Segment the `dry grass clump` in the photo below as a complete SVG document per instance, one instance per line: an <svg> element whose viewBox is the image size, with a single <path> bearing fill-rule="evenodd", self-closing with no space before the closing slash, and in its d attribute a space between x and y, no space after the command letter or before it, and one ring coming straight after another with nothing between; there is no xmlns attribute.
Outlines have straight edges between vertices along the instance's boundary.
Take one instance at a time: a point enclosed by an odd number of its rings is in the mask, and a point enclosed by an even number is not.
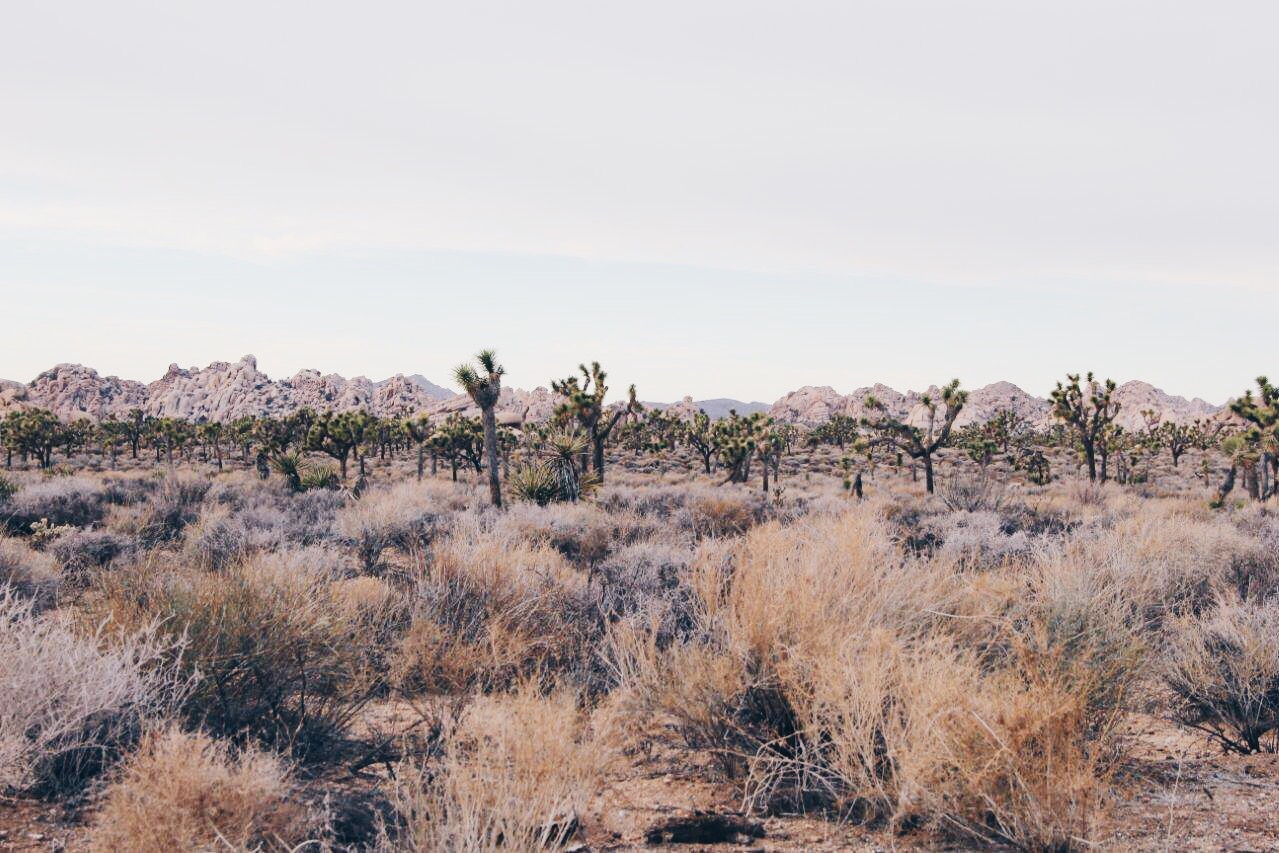
<svg viewBox="0 0 1279 853"><path fill-rule="evenodd" d="M677 521L698 538L717 538L742 534L764 521L768 515L768 506L756 493L741 489L704 491L691 495Z"/></svg>
<svg viewBox="0 0 1279 853"><path fill-rule="evenodd" d="M590 733L586 720L571 692L545 696L526 686L509 695L480 698L443 725L438 757L401 773L391 794L396 818L383 832L381 848L388 850L437 851L541 850L563 847L577 831L580 818L606 765L604 752Z"/></svg>
<svg viewBox="0 0 1279 853"><path fill-rule="evenodd" d="M1279 607L1274 603L1249 603L1224 602L1210 615L1199 619L1187 617L1176 623L1164 669L1164 679L1179 701L1175 714L1183 724L1201 730L1228 751L1247 753L1279 750Z"/></svg>
<svg viewBox="0 0 1279 853"><path fill-rule="evenodd" d="M6 586L15 594L33 601L37 610L45 609L53 604L62 580L62 575L56 560L51 555L33 550L21 540L0 535L0 585Z"/></svg>
<svg viewBox="0 0 1279 853"><path fill-rule="evenodd" d="M55 614L39 615L9 588L0 589L0 743L0 786L51 793L74 789L99 772L136 741L147 722L170 712L187 693L187 683L171 662L176 643L150 624L111 640L101 632L82 637Z"/></svg>
<svg viewBox="0 0 1279 853"><path fill-rule="evenodd" d="M227 746L204 735L171 729L148 736L137 753L129 759L104 793L103 803L88 837L88 848L95 851L136 851L140 853L163 853L180 850L294 850L307 841L318 840L324 832L321 823L298 799L283 764L274 756L249 747L233 755Z"/></svg>
<svg viewBox="0 0 1279 853"><path fill-rule="evenodd" d="M585 575L569 566L563 557L550 547L497 536L473 524L461 524L450 537L434 546L431 563L422 569L411 599L412 621L398 647L392 670L398 683L413 691L450 692L473 687L488 688L504 685L521 675L579 670L592 653L587 632L596 630Z"/></svg>
<svg viewBox="0 0 1279 853"><path fill-rule="evenodd" d="M184 707L186 718L218 735L240 739L249 737L308 759L318 759L341 738L354 717L375 693L382 680L375 665L378 650L365 645L382 630L386 613L351 605L348 596L334 593L332 575L284 555L258 555L218 573L150 565L115 574L104 582L103 606L117 624L129 625L163 616L163 632L186 641L180 664L199 681Z"/></svg>

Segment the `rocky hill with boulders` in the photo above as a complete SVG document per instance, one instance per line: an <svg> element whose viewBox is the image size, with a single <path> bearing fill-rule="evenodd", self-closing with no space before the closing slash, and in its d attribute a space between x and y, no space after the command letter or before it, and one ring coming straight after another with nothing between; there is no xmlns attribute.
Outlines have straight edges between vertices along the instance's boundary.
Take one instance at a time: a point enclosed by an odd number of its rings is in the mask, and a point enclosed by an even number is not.
<svg viewBox="0 0 1279 853"><path fill-rule="evenodd" d="M29 384L0 380L0 413L29 406L49 409L65 420L85 417L96 420L138 409L149 415L201 421L228 421L245 416L280 416L304 407L319 411L364 409L379 416L476 414L471 398L448 391L420 375L399 374L381 381L302 370L289 379L273 380L259 370L251 354L235 362L215 362L204 368L171 366L162 378L148 384L106 375L79 364L60 364L41 373ZM764 410L777 419L808 426L820 424L836 413L858 418L868 414L867 400L873 396L894 414L921 425L927 417L922 394L940 395L935 387L923 392L901 392L879 383L841 395L829 386L805 386L791 392L770 406L721 398L698 401L688 397L674 404L648 404L687 418L704 409L711 417L723 417L733 408L742 415ZM1118 387L1115 396L1121 405L1118 423L1133 430L1144 425L1143 411L1155 411L1163 421L1185 422L1215 416L1224 409L1201 400L1172 396L1144 382L1130 381ZM958 425L985 421L1002 409L1013 409L1038 428L1051 423L1051 404L1006 381L971 390L967 404L956 421ZM498 407L499 420L509 424L548 419L558 404L554 394L542 386L531 391L504 387Z"/></svg>

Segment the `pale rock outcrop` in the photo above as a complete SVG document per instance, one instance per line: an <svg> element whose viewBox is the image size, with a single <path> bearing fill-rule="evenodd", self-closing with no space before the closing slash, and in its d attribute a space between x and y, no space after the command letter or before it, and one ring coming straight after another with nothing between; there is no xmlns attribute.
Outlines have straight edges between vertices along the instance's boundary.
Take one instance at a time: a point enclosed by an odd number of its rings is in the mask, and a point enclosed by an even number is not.
<svg viewBox="0 0 1279 853"><path fill-rule="evenodd" d="M204 368L170 366L164 376L148 385L112 376L103 377L89 367L62 363L40 374L28 385L0 380L0 415L28 406L50 409L63 419L121 417L135 407L151 415L198 420L230 421L243 416L281 416L305 407L320 411L367 410L383 418L425 414L439 419L457 411L471 416L479 412L467 395L453 394L419 375L398 374L378 383L360 375L351 379L304 369L288 379L273 380L259 370L251 354L235 362L215 362ZM873 396L892 414L918 426L926 422L927 412L917 391L903 394L881 383L841 395L829 386L804 386L785 395L766 410L775 419L812 427L839 413L857 419L871 414L866 401ZM1200 418L1222 417L1223 407L1170 395L1144 382L1132 381L1118 387L1114 396L1121 406L1118 423L1131 430L1144 427L1143 410L1155 410L1164 421L1187 422ZM956 421L958 426L983 422L1002 409L1011 408L1039 429L1051 423L1051 404L1005 381L970 391L968 402ZM530 391L504 387L497 408L499 421L508 424L543 421L552 416L560 400L544 386ZM722 417L733 407L742 415L763 409L762 405L725 399L696 401L689 397L669 406L649 404L689 420L702 408L713 417ZM938 418L944 417L944 406L939 405ZM924 392L939 396L936 387Z"/></svg>
<svg viewBox="0 0 1279 853"><path fill-rule="evenodd" d="M133 408L144 407L147 397L147 388L140 383L112 376L102 377L95 370L79 365L63 363L43 372L26 387L26 402L33 406L49 409L65 420L73 420L83 417L99 420L112 413L122 414Z"/></svg>
<svg viewBox="0 0 1279 853"><path fill-rule="evenodd" d="M1129 381L1117 387L1112 399L1120 403L1120 410L1115 422L1128 430L1139 430L1145 427L1144 411L1152 411L1159 414L1161 422L1187 423L1199 419L1208 420L1224 408L1212 405L1198 398L1188 400L1183 397L1170 395L1148 383L1137 381Z"/></svg>

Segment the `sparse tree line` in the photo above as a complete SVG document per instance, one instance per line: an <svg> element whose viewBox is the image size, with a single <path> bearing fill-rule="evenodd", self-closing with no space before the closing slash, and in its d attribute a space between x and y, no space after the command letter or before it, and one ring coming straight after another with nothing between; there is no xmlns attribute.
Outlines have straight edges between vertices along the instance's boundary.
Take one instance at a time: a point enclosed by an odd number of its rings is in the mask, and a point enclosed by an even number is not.
<svg viewBox="0 0 1279 853"><path fill-rule="evenodd" d="M357 489L365 476L367 458L416 454L418 478L447 466L453 481L466 468L487 479L493 504L501 505L504 484L522 497L541 503L575 500L604 479L608 449L642 455L684 449L707 475L722 477L722 483L748 483L756 474L765 493L780 477L782 460L802 447L830 446L841 451L846 487L861 494L861 472L909 464L914 477L922 470L926 492L935 491L937 454L944 448L958 448L984 472L999 458L1038 485L1053 479L1049 451L1071 451L1091 481L1144 482L1152 464L1164 452L1176 468L1188 450L1221 452L1228 467L1217 485L1217 506L1239 486L1254 500L1265 501L1279 492L1279 391L1264 377L1230 405L1236 425L1220 419L1182 423L1163 422L1158 412L1142 411L1143 427L1129 430L1115 423L1120 410L1114 382L1072 373L1051 392L1053 425L1038 430L1019 412L1003 408L984 422L955 427L969 396L954 379L935 394L922 395L913 418L901 418L872 396L861 419L838 413L816 427L804 429L759 413L712 419L702 410L687 418L639 404L632 384L624 401L608 404L608 376L597 361L551 386L560 401L548 422L499 427L496 417L504 369L488 349L455 371L455 380L480 409L480 415L377 417L366 411L324 412L302 409L283 417L243 417L224 423L149 416L139 409L95 423L86 417L66 422L38 407L13 412L0 421L0 444L10 469L16 460L48 469L56 457L96 452L114 468L123 453L136 460L147 454L170 466L200 461L222 469L229 458L256 469L264 479L276 470L296 492L348 483L352 463L358 471ZM1215 475L1205 456L1199 474L1207 485ZM310 461L315 453L332 459L332 466Z"/></svg>

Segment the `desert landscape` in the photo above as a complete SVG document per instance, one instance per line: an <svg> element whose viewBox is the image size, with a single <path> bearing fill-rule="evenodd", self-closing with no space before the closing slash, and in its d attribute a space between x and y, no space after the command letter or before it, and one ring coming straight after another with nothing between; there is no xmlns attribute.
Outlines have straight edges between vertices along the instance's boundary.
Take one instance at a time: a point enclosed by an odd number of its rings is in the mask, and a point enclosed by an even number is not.
<svg viewBox="0 0 1279 853"><path fill-rule="evenodd" d="M910 851L1279 851L1279 240L1279 4L1271 0L726 0L409 2L64 0L5 4L0 51L0 853L504 853Z"/></svg>
<svg viewBox="0 0 1279 853"><path fill-rule="evenodd" d="M1070 374L1044 399L1004 382L968 392L957 381L917 393L801 387L765 409L718 399L715 418L693 401L645 405L593 363L531 392L505 387L498 355L487 350L455 371L455 394L418 376L375 382L304 372L282 382L258 373L254 358L168 373L148 385L65 364L3 389L0 568L5 646L0 683L0 843L12 849L169 850L610 850L731 845L780 850L1008 847L1018 849L1270 849L1279 826L1271 807L1279 787L1279 524L1275 514L1279 397L1266 379L1221 407L1168 395L1147 385Z"/></svg>

